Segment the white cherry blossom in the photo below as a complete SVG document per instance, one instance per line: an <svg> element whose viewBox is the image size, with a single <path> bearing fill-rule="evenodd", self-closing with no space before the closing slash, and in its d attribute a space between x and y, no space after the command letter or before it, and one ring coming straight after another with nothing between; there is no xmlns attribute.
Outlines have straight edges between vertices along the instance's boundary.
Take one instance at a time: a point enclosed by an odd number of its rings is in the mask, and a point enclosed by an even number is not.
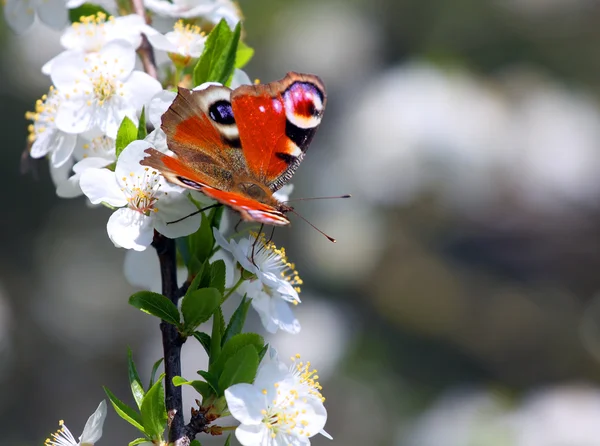
<svg viewBox="0 0 600 446"><path fill-rule="evenodd" d="M173 0L172 2L167 0L143 0L146 7L157 14L169 17L181 18L186 19L200 17L217 24L221 19L225 19L232 28L241 20L241 12L235 3L230 0Z"/></svg>
<svg viewBox="0 0 600 446"><path fill-rule="evenodd" d="M72 23L63 33L60 40L62 46L69 52L82 53L97 53L108 43L115 40L125 40L135 49L140 46L142 39L142 34L151 35L159 32L146 24L144 18L136 14L117 17L108 16L101 11L93 15L81 17L79 22ZM41 67L44 74L50 75L52 66L58 55Z"/></svg>
<svg viewBox="0 0 600 446"><path fill-rule="evenodd" d="M26 119L33 121L29 126L29 134L28 139L31 144L30 155L33 158L40 158L49 155L52 166L56 168L63 166L70 159L76 144L77 136L60 130L56 126L56 115L63 98L55 88L51 87L48 93L36 101L35 108L35 112L26 112Z"/></svg>
<svg viewBox="0 0 600 446"><path fill-rule="evenodd" d="M70 133L83 133L97 128L108 137L115 138L122 120L126 115L135 122L141 109L162 87L158 81L142 71L134 70L136 55L132 45L122 40L111 41L97 53L87 54L65 52L56 59L52 66L51 77L54 84L64 96L56 112L56 125L60 130Z"/></svg>
<svg viewBox="0 0 600 446"><path fill-rule="evenodd" d="M139 251L145 250L152 242L154 229L171 239L191 234L199 228L201 219L200 215L192 215L197 209L189 199L185 189L167 182L158 172L139 164L146 155L143 151L152 146L146 141L133 141L120 154L114 172L108 169L87 169L81 174L80 187L93 204L105 203L110 206L117 208L108 221L107 230L109 237L116 246ZM183 218L181 222L171 224L167 223Z"/></svg>
<svg viewBox="0 0 600 446"><path fill-rule="evenodd" d="M225 394L229 411L240 423L235 432L236 437L243 446L267 446L310 445L310 438L319 433L331 438L323 429L327 419L327 412L323 404L324 400L320 392L321 387L317 381L316 370L310 370L310 363L296 363L297 357L290 368L275 358L265 357L258 370L253 384L236 384L225 390Z"/></svg>
<svg viewBox="0 0 600 446"><path fill-rule="evenodd" d="M5 20L13 31L17 33L22 33L29 29L34 22L36 15L45 24L55 29L60 29L68 24L68 13L65 0L5 0L4 5L4 12Z"/></svg>
<svg viewBox="0 0 600 446"><path fill-rule="evenodd" d="M45 446L92 446L101 438L103 426L107 412L106 402L102 401L94 413L89 418L86 423L78 442L61 419L60 423L60 429L44 442Z"/></svg>
<svg viewBox="0 0 600 446"><path fill-rule="evenodd" d="M184 25L183 21L180 20L175 23L173 31L168 32L164 35L158 33L148 36L149 43L157 50L166 51L173 62L178 66L184 67L188 65L192 58L198 58L202 53L206 39L205 33L201 31L200 27L188 24Z"/></svg>
<svg viewBox="0 0 600 446"><path fill-rule="evenodd" d="M243 269L253 274L252 278L243 282L238 289L239 294L245 294L252 299L252 306L259 314L262 324L268 332L273 333L280 329L293 334L299 333L301 327L299 322L291 310L290 305L296 305L301 302L298 294L302 283L293 263L288 262L284 248L277 248L274 243L266 241L264 235L253 234L236 242L235 240L227 241L218 230L214 228L213 232L217 243L225 250L230 252Z"/></svg>

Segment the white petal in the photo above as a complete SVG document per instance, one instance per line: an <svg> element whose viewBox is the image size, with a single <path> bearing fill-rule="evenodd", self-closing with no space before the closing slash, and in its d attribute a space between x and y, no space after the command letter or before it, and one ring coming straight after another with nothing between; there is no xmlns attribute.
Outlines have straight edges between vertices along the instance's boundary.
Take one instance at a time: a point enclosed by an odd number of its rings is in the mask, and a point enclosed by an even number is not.
<svg viewBox="0 0 600 446"><path fill-rule="evenodd" d="M163 15L171 17L179 17L179 8L177 5L165 0L144 0L144 4L147 8L160 15Z"/></svg>
<svg viewBox="0 0 600 446"><path fill-rule="evenodd" d="M69 134L60 131L56 131L54 141L50 149L52 153L51 160L52 164L57 168L67 162L71 158L77 139L77 135Z"/></svg>
<svg viewBox="0 0 600 446"><path fill-rule="evenodd" d="M68 0L66 4L66 7L69 9L73 9L78 7L85 3L88 0Z"/></svg>
<svg viewBox="0 0 600 446"><path fill-rule="evenodd" d="M57 186L64 182L66 182L70 174L73 164L73 160L69 160L68 162L57 168L52 166L50 162L50 173L53 183Z"/></svg>
<svg viewBox="0 0 600 446"><path fill-rule="evenodd" d="M55 56L43 65L41 69L42 74L50 76L49 75L51 74L52 66L55 60L58 56Z"/></svg>
<svg viewBox="0 0 600 446"><path fill-rule="evenodd" d="M322 429L318 432L326 438L330 440L333 440L333 437L323 429Z"/></svg>
<svg viewBox="0 0 600 446"><path fill-rule="evenodd" d="M37 12L40 19L43 23L54 29L63 29L69 22L67 10L65 6L65 0L43 0L38 5Z"/></svg>
<svg viewBox="0 0 600 446"><path fill-rule="evenodd" d="M146 155L144 151L152 146L147 141L141 140L137 140L132 142L123 150L119 156L115 170L115 173L118 179L132 175L130 173L141 173L143 171L144 167L140 165L140 161L143 160Z"/></svg>
<svg viewBox="0 0 600 446"><path fill-rule="evenodd" d="M162 116L167 110L173 102L176 96L176 93L168 90L162 90L154 95L150 101L146 113L149 122L151 122L155 129L160 129Z"/></svg>
<svg viewBox="0 0 600 446"><path fill-rule="evenodd" d="M277 199L278 201L283 202L289 200L289 197L293 191L295 185L291 184L286 184L273 194L273 197Z"/></svg>
<svg viewBox="0 0 600 446"><path fill-rule="evenodd" d="M47 128L45 131L38 134L35 141L34 141L30 150L30 156L35 159L41 158L45 156L50 152L50 148L53 143L56 132L60 131L55 128Z"/></svg>
<svg viewBox="0 0 600 446"><path fill-rule="evenodd" d="M180 198L163 199L159 199L155 207L159 210L153 215L154 221L154 226L157 231L169 238L176 238L185 236L196 232L200 226L201 222L201 214L190 215L198 211L195 205L191 202L187 196L187 191L179 194ZM170 222L181 219L185 218L177 223L167 224Z"/></svg>
<svg viewBox="0 0 600 446"><path fill-rule="evenodd" d="M80 186L83 192L90 200L94 204L99 204L104 202L112 206L120 207L127 205L127 200L116 179L115 173L107 169L88 169L81 174L80 182Z"/></svg>
<svg viewBox="0 0 600 446"><path fill-rule="evenodd" d="M81 174L88 169L95 168L99 169L108 166L112 162L104 158L96 157L89 157L83 159L75 164L73 167L73 171L76 173Z"/></svg>
<svg viewBox="0 0 600 446"><path fill-rule="evenodd" d="M292 334L296 334L301 331L301 327L299 321L294 315L288 303L282 299L275 298L271 298L271 316L280 328L285 331Z"/></svg>
<svg viewBox="0 0 600 446"><path fill-rule="evenodd" d="M135 70L131 74L125 82L124 89L128 98L136 109L141 111L141 108L152 99L152 97L162 90L162 87L159 81L146 73Z"/></svg>
<svg viewBox="0 0 600 446"><path fill-rule="evenodd" d="M280 383L289 377L291 380L291 375L287 366L279 361L269 359L267 360L263 360L260 365L255 378L254 386L262 391L263 389L267 390L266 401L272 401L276 396L277 390L274 383Z"/></svg>
<svg viewBox="0 0 600 446"><path fill-rule="evenodd" d="M151 218L129 208L122 208L115 211L109 219L107 226L107 232L110 238L116 246L139 251L145 250L152 242L154 232L152 226Z"/></svg>
<svg viewBox="0 0 600 446"><path fill-rule="evenodd" d="M299 410L303 409L300 421L304 421L304 430L310 434L310 437L322 432L327 420L327 412L321 400L315 397L309 398L308 397L305 402L299 403Z"/></svg>
<svg viewBox="0 0 600 446"><path fill-rule="evenodd" d="M232 416L242 423L252 425L260 424L263 417L262 410L266 408L266 399L260 389L251 384L241 383L232 386L225 390L225 395L229 411L231 412Z"/></svg>
<svg viewBox="0 0 600 446"><path fill-rule="evenodd" d="M82 434L80 438L80 443L93 445L101 438L102 434L102 429L104 421L106 417L107 411L106 402L103 400L99 405L95 412L91 415L87 421Z"/></svg>
<svg viewBox="0 0 600 446"><path fill-rule="evenodd" d="M99 53L100 59L110 64L110 71L113 73L119 73L119 78L124 79L133 71L135 65L136 57L135 48L128 42L124 40L115 40L106 44Z"/></svg>
<svg viewBox="0 0 600 446"><path fill-rule="evenodd" d="M81 97L75 97L70 100L62 102L59 106L57 111L55 120L57 128L67 133L78 134L89 130L94 127L94 111L91 107L87 106L85 98ZM55 68L57 64L53 64L53 73L56 71Z"/></svg>
<svg viewBox="0 0 600 446"><path fill-rule="evenodd" d="M193 91L198 91L203 90L211 86L222 86L222 84L217 82L211 82L206 82L199 85L193 88Z"/></svg>
<svg viewBox="0 0 600 446"><path fill-rule="evenodd" d="M155 34L147 37L150 43L155 49L164 51L169 52L177 52L177 48L175 44L168 39L162 34Z"/></svg>
<svg viewBox="0 0 600 446"><path fill-rule="evenodd" d="M227 251L231 253L232 251L230 244L223 236L217 228L213 228L213 235L215 238L216 243L222 248Z"/></svg>
<svg viewBox="0 0 600 446"><path fill-rule="evenodd" d="M6 0L6 3L4 7L4 13L6 21L10 27L15 33L20 34L26 31L33 24L35 17L35 13L32 0Z"/></svg>
<svg viewBox="0 0 600 446"><path fill-rule="evenodd" d="M150 146L154 148L158 151L163 153L167 153L169 152L166 141L166 134L159 127L154 130L143 139L148 142Z"/></svg>
<svg viewBox="0 0 600 446"><path fill-rule="evenodd" d="M258 314L261 320L261 322L266 331L270 333L276 333L279 327L278 323L275 320L271 312L271 298L267 294L262 291L256 294L252 294L247 292L247 290L243 290L249 295L247 296L252 298L251 304L254 309Z"/></svg>
<svg viewBox="0 0 600 446"><path fill-rule="evenodd" d="M243 70L235 68L231 83L230 88L233 89L237 88L242 85L251 85L253 84L249 77Z"/></svg>
<svg viewBox="0 0 600 446"><path fill-rule="evenodd" d="M85 56L79 52L74 50L68 50L70 51L65 51L54 58L53 61L50 74L51 76L52 82L59 91L67 92L72 90L75 86L76 80L84 80L83 71L88 64L85 60Z"/></svg>
<svg viewBox="0 0 600 446"><path fill-rule="evenodd" d="M237 440L244 446L268 446L271 444L270 433L264 424L254 425L247 425L243 424L238 426L235 432Z"/></svg>

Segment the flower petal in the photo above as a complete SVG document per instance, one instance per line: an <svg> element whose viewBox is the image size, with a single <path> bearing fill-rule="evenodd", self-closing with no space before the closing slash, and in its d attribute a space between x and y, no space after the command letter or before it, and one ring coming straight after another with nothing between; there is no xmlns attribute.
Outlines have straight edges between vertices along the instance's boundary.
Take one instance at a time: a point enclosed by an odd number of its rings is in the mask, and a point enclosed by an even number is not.
<svg viewBox="0 0 600 446"><path fill-rule="evenodd" d="M94 204L99 204L104 202L112 206L119 207L127 205L127 200L116 180L115 173L107 169L88 169L81 174L80 185L83 192L90 200Z"/></svg>
<svg viewBox="0 0 600 446"><path fill-rule="evenodd" d="M162 90L162 87L159 81L146 73L137 70L132 72L124 84L124 88L126 91L127 98L138 111L153 98L153 96Z"/></svg>
<svg viewBox="0 0 600 446"><path fill-rule="evenodd" d="M146 111L148 120L156 129L160 129L162 121L162 116L167 110L173 102L176 96L176 93L168 90L162 90L155 94L150 101L148 107Z"/></svg>
<svg viewBox="0 0 600 446"><path fill-rule="evenodd" d="M58 167L67 162L71 157L77 141L77 135L69 134L60 131L56 131L50 148L51 156L51 161L54 167Z"/></svg>
<svg viewBox="0 0 600 446"><path fill-rule="evenodd" d="M115 169L115 174L118 179L129 176L133 173L141 173L144 167L140 165L140 161L144 159L145 156L144 151L152 146L149 142L142 140L135 140L125 147L119 156Z"/></svg>
<svg viewBox="0 0 600 446"><path fill-rule="evenodd" d="M238 426L235 432L237 440L244 446L270 446L270 433L264 424L252 425L243 424Z"/></svg>
<svg viewBox="0 0 600 446"><path fill-rule="evenodd" d="M138 251L143 251L151 244L153 237L153 230L151 218L129 208L122 208L115 211L111 216L107 224L107 232L110 238L117 247L121 247Z"/></svg>
<svg viewBox="0 0 600 446"><path fill-rule="evenodd" d="M271 316L280 329L292 334L296 334L301 331L301 327L299 321L294 315L288 303L282 299L278 298L271 298Z"/></svg>
<svg viewBox="0 0 600 446"><path fill-rule="evenodd" d="M103 425L107 412L106 402L102 400L95 412L91 415L87 421L82 434L80 438L80 442L82 445L87 444L93 445L101 438Z"/></svg>
<svg viewBox="0 0 600 446"><path fill-rule="evenodd" d="M265 395L254 385L245 383L241 383L232 386L225 390L225 396L229 410L234 417L243 424L250 425L255 425L260 424L263 417L262 410L266 408L266 402Z"/></svg>
<svg viewBox="0 0 600 446"><path fill-rule="evenodd" d="M6 0L4 8L4 14L6 21L10 27L15 33L20 34L26 31L33 23L35 19L35 14L31 0Z"/></svg>
<svg viewBox="0 0 600 446"><path fill-rule="evenodd" d="M163 199L159 199L155 208L159 210L153 215L154 219L154 226L157 231L169 238L176 238L185 236L196 232L200 226L201 222L201 213L193 214L199 210L196 207L189 199L186 192L177 194L178 198ZM183 218L183 220L170 224L169 223Z"/></svg>
<svg viewBox="0 0 600 446"><path fill-rule="evenodd" d="M37 12L40 19L43 23L54 29L58 29L59 30L65 27L69 23L67 10L65 6L65 0L45 0L38 3Z"/></svg>

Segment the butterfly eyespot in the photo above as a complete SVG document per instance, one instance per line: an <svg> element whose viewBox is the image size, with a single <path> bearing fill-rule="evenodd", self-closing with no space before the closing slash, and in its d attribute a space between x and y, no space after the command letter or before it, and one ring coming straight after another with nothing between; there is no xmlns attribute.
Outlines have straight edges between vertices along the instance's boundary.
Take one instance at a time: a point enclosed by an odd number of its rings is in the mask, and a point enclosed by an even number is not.
<svg viewBox="0 0 600 446"><path fill-rule="evenodd" d="M305 129L317 127L320 123L324 108L323 101L324 99L322 91L314 84L307 82L295 82L283 93L284 104L287 118L290 123L300 128Z"/></svg>
<svg viewBox="0 0 600 446"><path fill-rule="evenodd" d="M189 187L194 189L201 190L203 187L204 186L196 182L180 176L178 176L177 179L181 182Z"/></svg>
<svg viewBox="0 0 600 446"><path fill-rule="evenodd" d="M233 113L232 107L230 102L224 100L220 100L212 104L209 109L208 113L211 119L215 122L219 124L226 125L230 125L235 123L235 119Z"/></svg>

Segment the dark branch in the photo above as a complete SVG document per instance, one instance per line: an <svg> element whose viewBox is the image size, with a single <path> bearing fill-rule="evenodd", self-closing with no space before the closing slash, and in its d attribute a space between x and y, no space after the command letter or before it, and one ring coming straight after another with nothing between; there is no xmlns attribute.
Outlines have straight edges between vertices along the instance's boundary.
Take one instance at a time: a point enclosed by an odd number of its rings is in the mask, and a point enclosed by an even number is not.
<svg viewBox="0 0 600 446"><path fill-rule="evenodd" d="M188 445L190 441L186 436L183 416L182 393L181 387L176 387L173 383L173 377L181 375L181 350L184 340L177 331L176 327L162 320L160 324L164 355L165 381L165 402L169 420L169 441L178 446ZM176 254L175 241L155 232L152 245L156 249L160 265L162 284L162 293L176 305L180 297L177 281Z"/></svg>

